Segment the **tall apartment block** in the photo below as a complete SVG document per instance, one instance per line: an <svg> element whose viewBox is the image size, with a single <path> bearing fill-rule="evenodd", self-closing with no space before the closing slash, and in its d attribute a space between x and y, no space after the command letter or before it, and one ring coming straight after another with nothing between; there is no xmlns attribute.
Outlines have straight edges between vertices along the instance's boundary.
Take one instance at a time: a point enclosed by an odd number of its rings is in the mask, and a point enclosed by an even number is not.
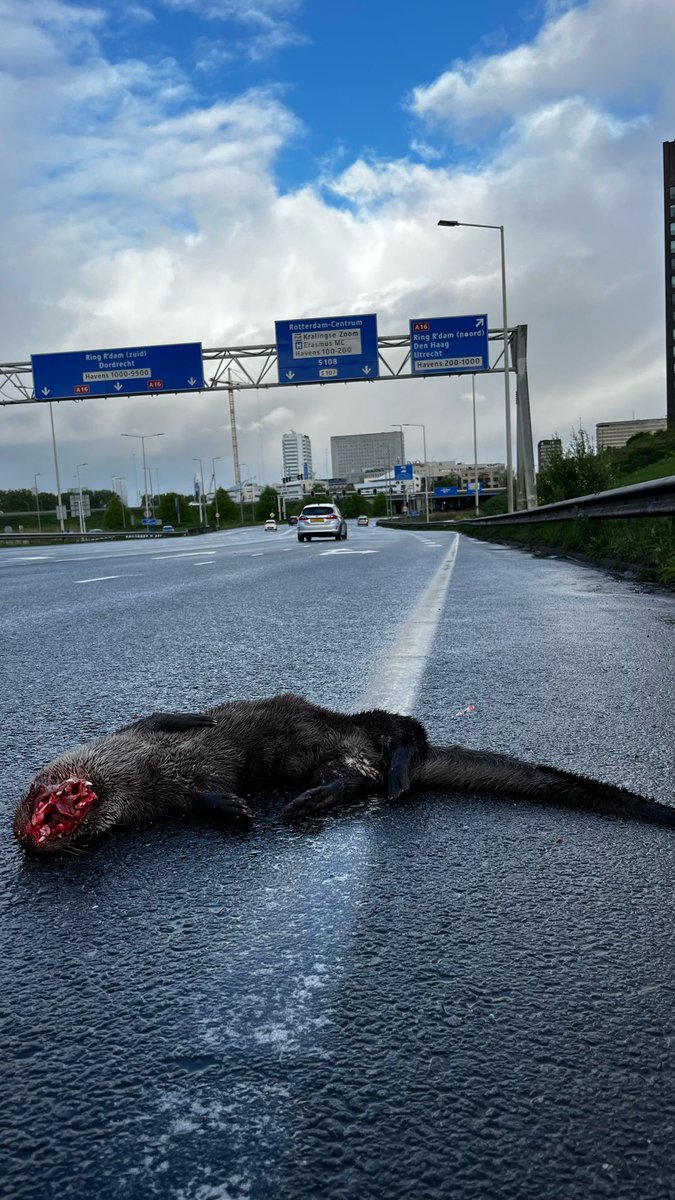
<svg viewBox="0 0 675 1200"><path fill-rule="evenodd" d="M669 424L675 423L675 141L663 142L664 184L665 276L666 318L666 416Z"/></svg>
<svg viewBox="0 0 675 1200"><path fill-rule="evenodd" d="M363 479L364 473L369 470L391 471L395 466L404 464L404 442L402 430L367 434L341 435L331 437L332 477L352 482Z"/></svg>
<svg viewBox="0 0 675 1200"><path fill-rule="evenodd" d="M305 494L311 491L313 484L313 476L311 442L308 436L294 431L290 431L282 435L282 494L286 500L302 500Z"/></svg>

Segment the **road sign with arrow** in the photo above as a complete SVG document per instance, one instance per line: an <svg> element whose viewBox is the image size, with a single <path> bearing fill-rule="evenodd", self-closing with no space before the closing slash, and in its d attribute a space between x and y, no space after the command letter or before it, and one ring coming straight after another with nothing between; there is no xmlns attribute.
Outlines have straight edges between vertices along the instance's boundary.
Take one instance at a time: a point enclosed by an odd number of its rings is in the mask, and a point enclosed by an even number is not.
<svg viewBox="0 0 675 1200"><path fill-rule="evenodd" d="M375 314L300 319L293 321L275 321L279 383L289 385L377 378L379 371L377 329L377 318Z"/></svg>
<svg viewBox="0 0 675 1200"><path fill-rule="evenodd" d="M32 363L35 399L45 401L93 396L144 394L151 392L182 392L202 389L204 385L201 343L181 343L164 345L32 355Z"/></svg>

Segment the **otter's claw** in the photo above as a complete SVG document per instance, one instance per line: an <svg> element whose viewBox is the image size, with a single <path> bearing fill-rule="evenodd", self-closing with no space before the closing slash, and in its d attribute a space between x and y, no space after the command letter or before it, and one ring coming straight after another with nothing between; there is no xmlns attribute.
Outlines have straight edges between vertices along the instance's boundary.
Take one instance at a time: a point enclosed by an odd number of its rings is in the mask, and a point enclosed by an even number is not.
<svg viewBox="0 0 675 1200"><path fill-rule="evenodd" d="M249 828L253 825L254 815L246 800L232 793L204 792L199 798L201 806L216 816L245 828Z"/></svg>

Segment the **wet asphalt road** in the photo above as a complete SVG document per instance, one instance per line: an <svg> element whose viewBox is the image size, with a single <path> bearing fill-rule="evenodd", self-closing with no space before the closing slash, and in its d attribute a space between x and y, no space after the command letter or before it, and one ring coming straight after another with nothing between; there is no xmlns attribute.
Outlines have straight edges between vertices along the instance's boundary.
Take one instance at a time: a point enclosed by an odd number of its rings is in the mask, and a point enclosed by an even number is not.
<svg viewBox="0 0 675 1200"><path fill-rule="evenodd" d="M387 670L402 635L410 648L396 692L427 725L433 740L497 748L614 780L667 801L675 801L673 746L675 599L576 565L462 539L453 565L447 558L453 535L407 534L350 525L349 542L299 546L292 530L213 535L202 539L0 552L0 625L4 679L0 766L0 832L3 1083L0 1089L0 1194L11 1198L225 1200L441 1197L455 1200L626 1197L646 1199L675 1196L675 963L675 830L485 798L426 796L405 806L365 806L304 831L287 828L270 812L245 836L178 823L117 836L88 858L27 862L10 840L13 805L32 771L65 747L155 709L190 709L292 689L333 707L356 709L373 688L390 686ZM415 640L421 595L444 570L449 580L429 650Z"/></svg>

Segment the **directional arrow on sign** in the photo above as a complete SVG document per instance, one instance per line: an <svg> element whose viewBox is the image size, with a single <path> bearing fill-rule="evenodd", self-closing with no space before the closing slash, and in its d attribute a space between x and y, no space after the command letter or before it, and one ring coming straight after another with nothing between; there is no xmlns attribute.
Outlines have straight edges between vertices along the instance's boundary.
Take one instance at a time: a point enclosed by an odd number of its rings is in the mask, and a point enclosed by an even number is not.
<svg viewBox="0 0 675 1200"><path fill-rule="evenodd" d="M119 383L114 384L114 388L119 392L122 388L123 386L122 384L118 382Z"/></svg>
<svg viewBox="0 0 675 1200"><path fill-rule="evenodd" d="M194 386L195 385L197 381L194 377L190 377L187 381L190 386Z"/></svg>
<svg viewBox="0 0 675 1200"><path fill-rule="evenodd" d="M362 368L363 374L367 375L371 373L371 367L367 365Z"/></svg>
<svg viewBox="0 0 675 1200"><path fill-rule="evenodd" d="M287 371L289 372L286 372L286 377L289 379L293 379L295 373L291 371Z"/></svg>
<svg viewBox="0 0 675 1200"><path fill-rule="evenodd" d="M43 395L47 395L50 393L50 389L48 388L42 388L41 390Z"/></svg>
<svg viewBox="0 0 675 1200"><path fill-rule="evenodd" d="M483 317L481 317L476 319L476 327L483 327L485 322Z"/></svg>

